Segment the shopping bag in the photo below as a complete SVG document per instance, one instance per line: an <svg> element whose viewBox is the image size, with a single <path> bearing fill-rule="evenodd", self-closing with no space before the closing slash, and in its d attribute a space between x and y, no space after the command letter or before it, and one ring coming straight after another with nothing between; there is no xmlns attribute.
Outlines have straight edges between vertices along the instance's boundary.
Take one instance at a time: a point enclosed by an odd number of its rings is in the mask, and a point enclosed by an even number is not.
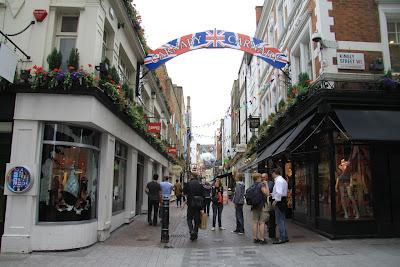
<svg viewBox="0 0 400 267"><path fill-rule="evenodd" d="M201 222L200 225L200 229L206 230L208 226L208 217L206 213L202 212L201 211L200 218Z"/></svg>

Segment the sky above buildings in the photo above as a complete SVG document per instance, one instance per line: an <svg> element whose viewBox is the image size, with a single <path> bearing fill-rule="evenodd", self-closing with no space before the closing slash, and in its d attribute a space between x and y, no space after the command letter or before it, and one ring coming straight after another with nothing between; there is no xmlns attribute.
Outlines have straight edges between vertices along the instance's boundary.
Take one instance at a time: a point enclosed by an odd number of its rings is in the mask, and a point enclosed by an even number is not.
<svg viewBox="0 0 400 267"><path fill-rule="evenodd" d="M213 137L219 125L219 120L225 116L230 105L230 97L233 81L237 78L240 65L243 55L242 51L227 49L200 49L179 56L166 63L169 75L174 83L183 87L186 101L186 96L191 96L194 141L192 146L197 143L210 144L214 142ZM242 33L253 37L256 27L255 6L263 4L264 0L209 0L195 1L173 0L134 0L133 2L141 16L148 45L153 49L157 48L171 40L192 33L213 29L217 29Z"/></svg>

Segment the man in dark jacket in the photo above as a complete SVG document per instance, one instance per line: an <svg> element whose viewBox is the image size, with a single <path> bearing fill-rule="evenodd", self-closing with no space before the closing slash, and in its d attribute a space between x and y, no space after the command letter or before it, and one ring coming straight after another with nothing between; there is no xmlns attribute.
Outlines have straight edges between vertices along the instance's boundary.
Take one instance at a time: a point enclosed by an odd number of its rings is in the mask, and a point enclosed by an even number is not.
<svg viewBox="0 0 400 267"><path fill-rule="evenodd" d="M245 186L243 182L243 175L239 173L239 174L236 175L235 180L236 178L236 183L235 190L233 198L233 203L235 204L235 208L236 214L235 212L236 218L236 228L233 232L233 233L244 234L244 226L243 209L245 190Z"/></svg>
<svg viewBox="0 0 400 267"><path fill-rule="evenodd" d="M184 192L187 196L187 221L189 229L190 234L190 238L192 241L198 239L198 230L200 223L200 212L203 206L204 198L203 199L204 193L204 189L202 185L194 175L184 188ZM194 219L194 225L192 224Z"/></svg>
<svg viewBox="0 0 400 267"><path fill-rule="evenodd" d="M161 189L160 185L157 181L159 177L158 174L154 174L153 177L153 181L149 182L146 186L145 192L148 194L148 221L149 225L157 226L157 217L159 206L161 195ZM152 218L152 210L154 211L153 214L153 221Z"/></svg>

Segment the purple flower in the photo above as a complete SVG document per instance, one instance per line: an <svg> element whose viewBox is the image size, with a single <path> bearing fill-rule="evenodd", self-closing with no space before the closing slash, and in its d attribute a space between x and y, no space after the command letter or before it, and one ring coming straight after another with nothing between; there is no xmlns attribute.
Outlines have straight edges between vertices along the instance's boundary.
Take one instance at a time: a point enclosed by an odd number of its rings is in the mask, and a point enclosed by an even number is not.
<svg viewBox="0 0 400 267"><path fill-rule="evenodd" d="M61 80L64 76L64 73L61 72L57 74L55 78L56 78L57 81Z"/></svg>
<svg viewBox="0 0 400 267"><path fill-rule="evenodd" d="M72 78L73 80L77 80L79 73L77 72L73 72L72 74Z"/></svg>
<svg viewBox="0 0 400 267"><path fill-rule="evenodd" d="M383 83L385 86L386 87L390 89L395 89L396 87L396 81L393 80L393 79L386 77L383 79Z"/></svg>

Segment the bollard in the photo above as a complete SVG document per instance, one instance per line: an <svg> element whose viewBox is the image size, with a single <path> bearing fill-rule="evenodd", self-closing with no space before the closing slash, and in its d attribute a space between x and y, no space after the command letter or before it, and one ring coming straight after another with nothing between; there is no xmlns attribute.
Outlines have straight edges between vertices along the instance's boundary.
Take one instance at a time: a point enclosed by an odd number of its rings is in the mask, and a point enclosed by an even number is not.
<svg viewBox="0 0 400 267"><path fill-rule="evenodd" d="M161 242L164 243L168 243L169 241L169 200L168 198L164 198L162 204L163 202L162 209L162 214L161 233Z"/></svg>

